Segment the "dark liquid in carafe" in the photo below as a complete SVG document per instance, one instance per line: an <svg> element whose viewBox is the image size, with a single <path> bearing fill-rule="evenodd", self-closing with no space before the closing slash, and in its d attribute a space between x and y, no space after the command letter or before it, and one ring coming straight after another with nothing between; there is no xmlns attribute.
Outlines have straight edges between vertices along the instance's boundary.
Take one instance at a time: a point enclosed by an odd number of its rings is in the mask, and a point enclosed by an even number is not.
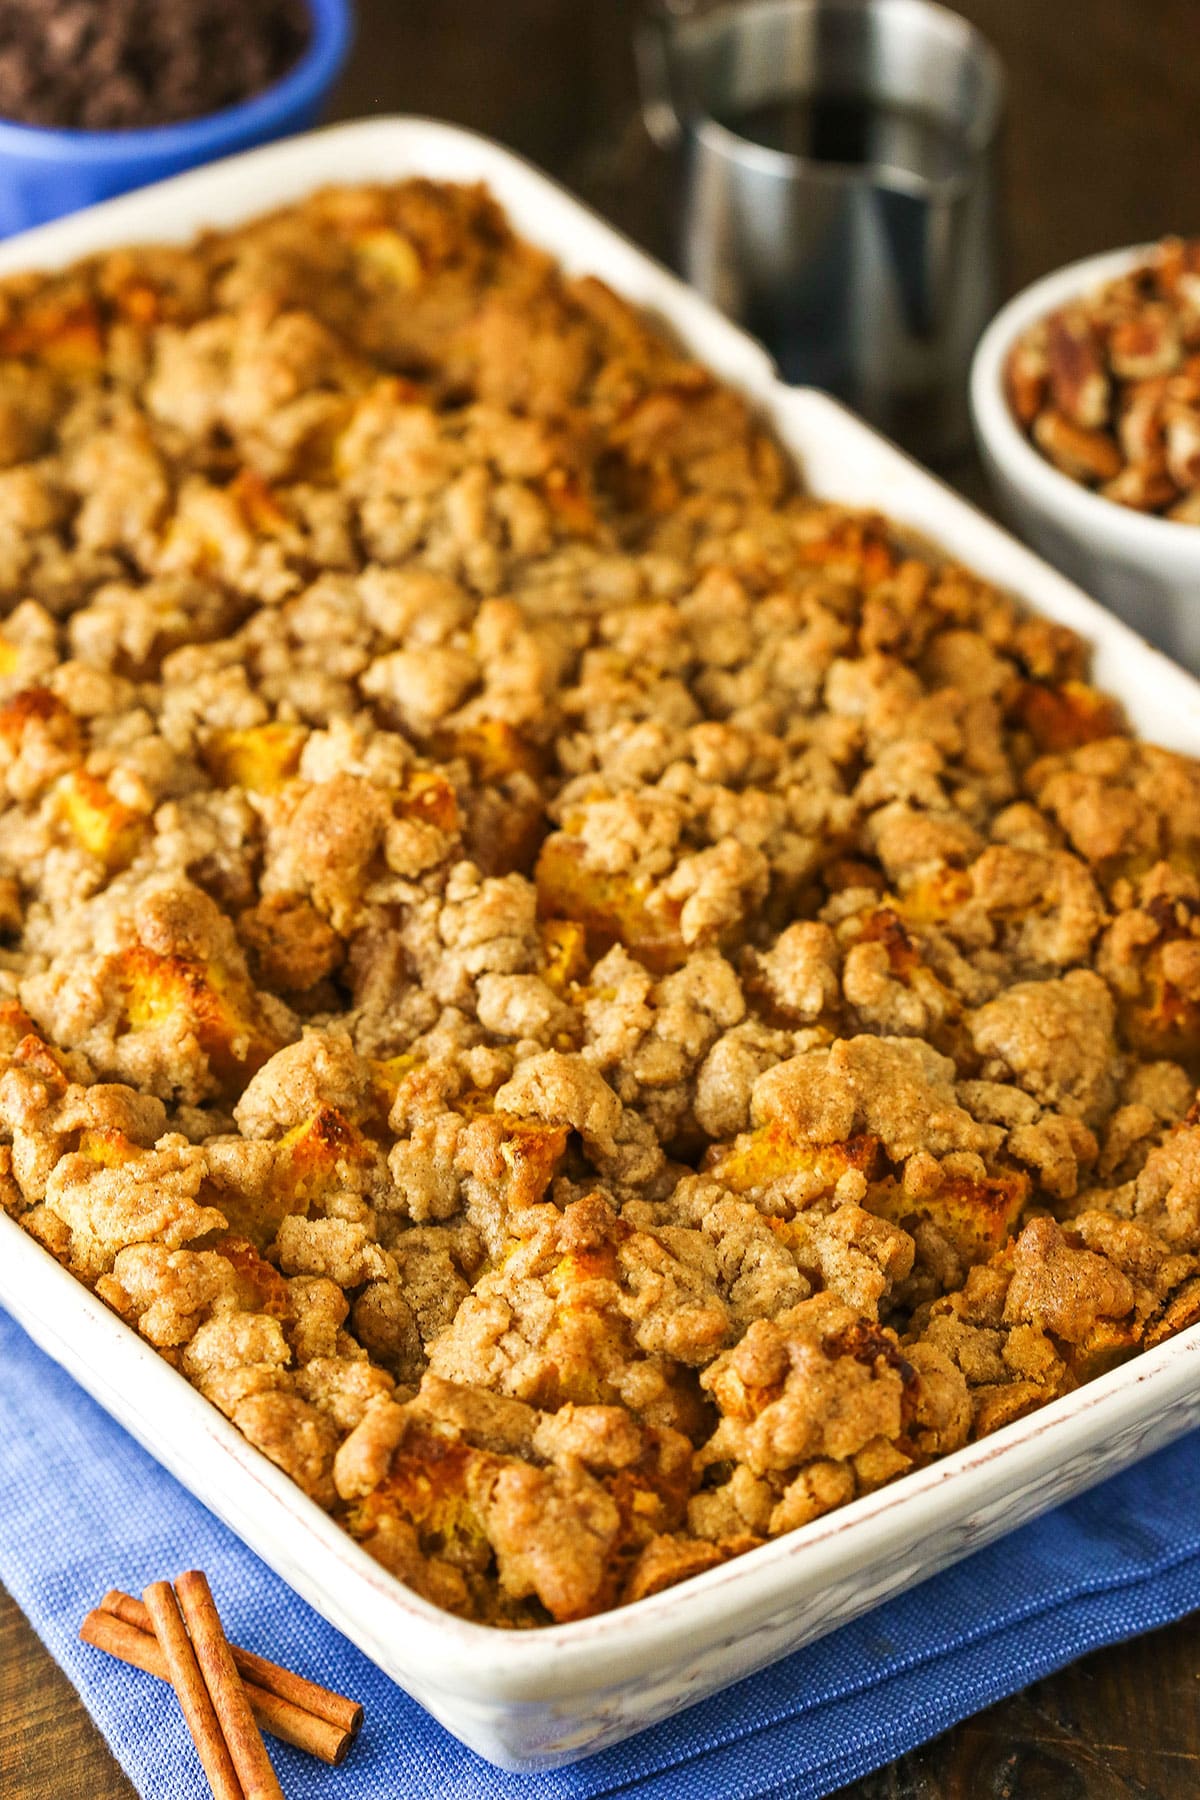
<svg viewBox="0 0 1200 1800"><path fill-rule="evenodd" d="M969 160L969 149L962 137L943 122L920 110L886 105L855 98L790 96L716 113L725 128L754 143L816 162L847 167L895 171L920 182L941 182L961 172Z"/></svg>

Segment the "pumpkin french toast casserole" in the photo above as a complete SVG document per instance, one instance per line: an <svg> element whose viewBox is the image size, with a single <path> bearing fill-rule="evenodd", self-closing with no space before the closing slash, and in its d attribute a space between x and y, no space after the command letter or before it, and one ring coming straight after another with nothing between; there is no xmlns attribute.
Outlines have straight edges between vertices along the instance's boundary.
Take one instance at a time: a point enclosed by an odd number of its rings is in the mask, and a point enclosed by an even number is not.
<svg viewBox="0 0 1200 1800"><path fill-rule="evenodd" d="M811 500L744 403L597 281L570 279L512 232L485 191L416 182L334 191L189 248L136 249L0 285L0 926L0 1195L7 1210L404 1583L448 1610L496 1626L572 1620L650 1593L788 1531L1053 1399L1200 1315L1200 765L1132 739L1116 706L1088 685L1085 646L878 518Z"/></svg>

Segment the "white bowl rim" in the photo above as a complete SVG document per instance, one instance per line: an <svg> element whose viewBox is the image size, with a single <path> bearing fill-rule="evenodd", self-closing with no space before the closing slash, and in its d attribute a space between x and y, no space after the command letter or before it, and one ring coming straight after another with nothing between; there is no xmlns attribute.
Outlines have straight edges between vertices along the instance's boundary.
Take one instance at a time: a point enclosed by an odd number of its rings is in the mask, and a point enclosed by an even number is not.
<svg viewBox="0 0 1200 1800"><path fill-rule="evenodd" d="M1001 471L1017 487L1030 491L1044 510L1105 549L1159 560L1164 554L1200 568L1200 532L1185 522L1125 507L1080 484L1059 470L1033 446L1013 415L1004 386L1004 365L1010 348L1024 330L1070 300L1083 297L1147 259L1157 247L1152 242L1100 253L1061 267L1023 289L999 310L981 336L974 354L970 376L970 406L982 449L994 458Z"/></svg>

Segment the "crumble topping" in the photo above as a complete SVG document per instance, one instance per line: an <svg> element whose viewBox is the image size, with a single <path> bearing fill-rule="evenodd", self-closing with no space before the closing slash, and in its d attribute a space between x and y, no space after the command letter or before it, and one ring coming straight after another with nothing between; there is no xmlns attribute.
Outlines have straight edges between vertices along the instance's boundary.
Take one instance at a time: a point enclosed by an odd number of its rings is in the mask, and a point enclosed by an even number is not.
<svg viewBox="0 0 1200 1800"><path fill-rule="evenodd" d="M0 1203L405 1583L464 1617L515 1628L583 1617L699 1573L998 1427L1200 1317L1200 764L1131 739L1076 638L872 516L807 498L747 407L618 298L519 241L484 191L416 182L329 192L189 248L122 251L0 288Z"/></svg>

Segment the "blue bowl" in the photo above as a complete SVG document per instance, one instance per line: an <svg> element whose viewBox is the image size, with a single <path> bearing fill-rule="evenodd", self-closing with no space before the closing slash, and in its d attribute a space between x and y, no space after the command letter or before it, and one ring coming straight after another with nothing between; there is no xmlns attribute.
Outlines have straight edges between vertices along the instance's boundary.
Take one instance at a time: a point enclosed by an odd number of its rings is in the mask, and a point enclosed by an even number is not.
<svg viewBox="0 0 1200 1800"><path fill-rule="evenodd" d="M36 127L0 120L0 235L10 235L104 199L210 161L294 133L313 124L347 54L353 34L352 0L308 0L313 27L307 49L287 74L267 89L236 105L189 121L137 130L95 131Z"/></svg>

